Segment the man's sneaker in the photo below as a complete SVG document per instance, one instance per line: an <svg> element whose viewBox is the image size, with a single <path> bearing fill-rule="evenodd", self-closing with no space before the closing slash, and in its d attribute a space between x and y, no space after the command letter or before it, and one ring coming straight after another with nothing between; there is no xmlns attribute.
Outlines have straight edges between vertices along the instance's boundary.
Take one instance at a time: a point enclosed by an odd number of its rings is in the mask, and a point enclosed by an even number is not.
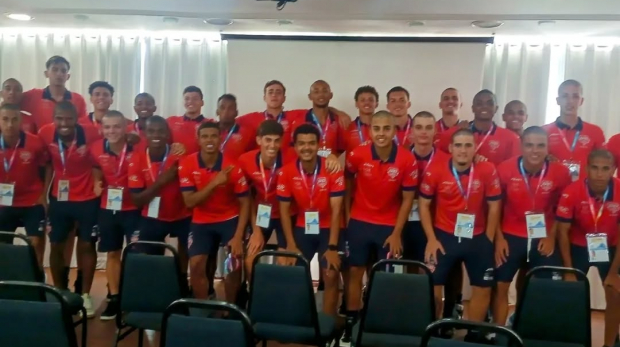
<svg viewBox="0 0 620 347"><path fill-rule="evenodd" d="M90 295L88 294L83 294L82 297L83 301L83 305L86 310L87 318L93 318L95 315L95 313Z"/></svg>
<svg viewBox="0 0 620 347"><path fill-rule="evenodd" d="M118 300L116 297L112 297L108 303L106 308L102 314L101 313L100 319L103 321L107 321L115 319L115 318L119 311L119 305Z"/></svg>
<svg viewBox="0 0 620 347"><path fill-rule="evenodd" d="M345 323L345 328L342 337L340 341L340 346L347 344L347 345L351 343L352 337L352 330L354 322L353 318L351 317L347 317Z"/></svg>

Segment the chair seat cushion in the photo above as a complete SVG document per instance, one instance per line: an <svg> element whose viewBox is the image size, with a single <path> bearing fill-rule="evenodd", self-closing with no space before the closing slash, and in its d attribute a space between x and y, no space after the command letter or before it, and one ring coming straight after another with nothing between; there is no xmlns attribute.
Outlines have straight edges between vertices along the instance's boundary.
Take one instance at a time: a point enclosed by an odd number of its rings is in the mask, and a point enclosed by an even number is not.
<svg viewBox="0 0 620 347"><path fill-rule="evenodd" d="M265 323L256 323L254 326L256 337L262 340L274 340L283 343L292 343L313 345L316 344L315 331L314 327L310 327L292 326L283 324ZM321 338L325 341L330 340L335 334L335 322L334 318L322 313L318 313L318 318Z"/></svg>
<svg viewBox="0 0 620 347"><path fill-rule="evenodd" d="M586 347L585 345L574 343L557 342L551 341L536 340L524 339L524 347Z"/></svg>
<svg viewBox="0 0 620 347"><path fill-rule="evenodd" d="M163 317L163 313L139 312L131 312L125 314L123 320L126 325L137 328L151 330L160 331Z"/></svg>
<svg viewBox="0 0 620 347"><path fill-rule="evenodd" d="M368 346L395 347L416 347L420 346L421 342L421 337L414 336L410 335L398 335L390 334L372 333L364 332L362 337L363 341L363 345ZM352 332L352 341L357 345L357 339L359 331L359 327L360 323L354 325Z"/></svg>

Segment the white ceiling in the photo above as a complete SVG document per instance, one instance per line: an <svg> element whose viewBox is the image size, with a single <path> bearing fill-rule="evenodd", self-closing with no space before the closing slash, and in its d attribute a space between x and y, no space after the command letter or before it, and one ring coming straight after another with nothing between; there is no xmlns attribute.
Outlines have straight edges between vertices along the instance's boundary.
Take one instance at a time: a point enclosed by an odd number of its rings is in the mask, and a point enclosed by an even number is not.
<svg viewBox="0 0 620 347"><path fill-rule="evenodd" d="M275 2L248 0L72 0L54 1L32 0L1 0L0 12L7 13L25 12L35 16L35 20L26 23L14 21L0 15L0 27L24 27L89 28L156 30L186 30L231 33L294 33L423 36L447 36L531 35L608 36L620 37L620 1L614 0L301 0L288 4L283 11L276 11ZM500 20L506 22L502 27L494 29L473 28L470 23L475 20ZM229 18L234 20L233 25L221 27L203 23L204 18ZM178 23L163 23L164 16L178 17ZM555 25L541 26L537 23L541 20L555 20ZM410 27L408 23L415 20L424 21L424 26ZM293 20L292 25L278 25L278 19ZM88 15L86 20L75 19L75 15Z"/></svg>

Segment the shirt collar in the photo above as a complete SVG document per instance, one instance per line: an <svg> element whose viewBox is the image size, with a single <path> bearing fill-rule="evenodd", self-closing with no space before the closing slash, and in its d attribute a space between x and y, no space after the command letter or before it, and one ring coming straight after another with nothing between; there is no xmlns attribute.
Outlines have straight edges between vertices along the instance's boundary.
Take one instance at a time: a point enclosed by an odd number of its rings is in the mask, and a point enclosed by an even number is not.
<svg viewBox="0 0 620 347"><path fill-rule="evenodd" d="M392 144L392 148L389 156L386 162L384 163L395 163L396 158L398 149L399 146ZM375 145L372 145L371 148L372 159L377 161L381 161L377 152L376 153Z"/></svg>
<svg viewBox="0 0 620 347"><path fill-rule="evenodd" d="M473 133L484 134L486 135L486 131L483 131L476 128L473 121L472 120L469 124L470 128ZM492 122L490 135L494 135L497 129L497 125L493 122Z"/></svg>
<svg viewBox="0 0 620 347"><path fill-rule="evenodd" d="M232 133L234 134L239 133L240 129L240 125L237 123L236 122L230 130L229 128L229 131L225 133L223 132L220 134L225 135L226 135L230 133L232 129Z"/></svg>
<svg viewBox="0 0 620 347"><path fill-rule="evenodd" d="M282 167L282 155L281 151L278 151L276 158L276 169ZM258 151L255 157L256 166L259 167L260 167L260 156L261 152L259 151Z"/></svg>
<svg viewBox="0 0 620 347"><path fill-rule="evenodd" d="M309 109L306 114L305 121L309 123L315 124L314 121L313 113L313 109ZM332 123L336 121L335 116L332 112L328 112L328 116L330 120ZM321 126L319 123L318 126Z"/></svg>
<svg viewBox="0 0 620 347"><path fill-rule="evenodd" d="M463 171L457 171L457 173L459 176L464 175L469 175L471 170L471 165L469 168ZM452 160L449 160L449 164L448 164L450 172L452 173L453 165ZM473 163L472 164L473 166Z"/></svg>
<svg viewBox="0 0 620 347"><path fill-rule="evenodd" d="M205 118L202 114L194 119L187 117L187 115L183 115L183 119L184 121L188 121L200 123L204 121L205 119Z"/></svg>
<svg viewBox="0 0 620 347"><path fill-rule="evenodd" d="M113 152L110 148L108 144L108 140L104 138L103 143L103 152L110 155L115 156L117 156L117 154ZM129 143L127 141L127 151L128 153L133 151L133 146Z"/></svg>
<svg viewBox="0 0 620 347"><path fill-rule="evenodd" d="M583 122L581 118L579 116L578 119L577 124L572 128L567 124L562 122L559 117L558 117L555 122L556 126L558 129L569 130L574 130L579 131L583 130Z"/></svg>
<svg viewBox="0 0 620 347"><path fill-rule="evenodd" d="M101 124L101 122L96 120L95 119L94 112L90 112L88 115L88 117L91 123Z"/></svg>
<svg viewBox="0 0 620 347"><path fill-rule="evenodd" d="M317 155L317 174L320 174L321 172L322 162L321 157L318 157ZM297 167L299 168L301 164L301 160L299 159L297 159ZM309 174L302 170L301 174L312 175L314 174L314 172L310 173Z"/></svg>
<svg viewBox="0 0 620 347"><path fill-rule="evenodd" d="M48 87L44 88L43 91L42 98L45 99L50 100L54 100L51 94L51 92L48 85ZM67 89L66 88L63 96L63 100L71 100L72 98L72 93Z"/></svg>
<svg viewBox="0 0 620 347"><path fill-rule="evenodd" d="M517 159L516 163L518 172L521 173L521 163L523 160L523 156L519 156ZM526 170L524 166L525 173L532 177L539 177L544 169L544 165L543 168L534 174L533 175ZM545 175L546 177L549 171L549 162L546 158L545 160L545 164L543 164L547 166L547 169L545 173Z"/></svg>
<svg viewBox="0 0 620 347"><path fill-rule="evenodd" d="M614 180L615 179L611 178L609 184L609 192L605 201L613 201L614 197ZM584 180L584 181L587 187L589 197L595 197L596 195L590 188L587 184L587 179Z"/></svg>
<svg viewBox="0 0 620 347"><path fill-rule="evenodd" d="M411 146L410 149L411 151L414 155L417 161L428 161L436 150L434 146L432 148L431 152L425 156L423 156L423 157L417 154L414 150L414 146Z"/></svg>
<svg viewBox="0 0 620 347"><path fill-rule="evenodd" d="M79 147L86 145L86 137L84 129L81 125L77 124L75 126L75 136L76 146ZM59 141L59 137L57 128L55 126L54 137L54 142L58 142Z"/></svg>
<svg viewBox="0 0 620 347"><path fill-rule="evenodd" d="M407 124L411 124L409 125L409 129L411 129L412 125L413 118L409 115L407 115L407 119L408 119L404 126L402 128L398 125L395 125L396 130L398 131L407 129Z"/></svg>
<svg viewBox="0 0 620 347"><path fill-rule="evenodd" d="M221 152L218 152L218 156L216 161L214 165L210 170L211 171L221 171L222 167L223 157ZM203 169L207 169L206 165L203 160L201 154L200 156L200 152L198 152L197 155L199 168Z"/></svg>

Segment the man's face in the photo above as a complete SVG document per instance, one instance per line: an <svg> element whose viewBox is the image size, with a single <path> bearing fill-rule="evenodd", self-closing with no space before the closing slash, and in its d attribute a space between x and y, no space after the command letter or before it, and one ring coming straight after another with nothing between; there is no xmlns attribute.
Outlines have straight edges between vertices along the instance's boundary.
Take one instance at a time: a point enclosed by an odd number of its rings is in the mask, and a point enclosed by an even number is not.
<svg viewBox="0 0 620 347"><path fill-rule="evenodd" d="M198 92L189 92L184 94L184 105L186 112L192 114L196 114L200 113L202 106L203 108L204 102Z"/></svg>
<svg viewBox="0 0 620 347"><path fill-rule="evenodd" d="M604 190L608 185L611 179L616 168L611 159L603 158L594 158L588 165L587 170L587 176L590 183L593 189L600 191Z"/></svg>
<svg viewBox="0 0 620 347"><path fill-rule="evenodd" d="M135 101L134 110L138 117L142 119L147 118L153 116L157 108L153 99L143 96L139 96Z"/></svg>
<svg viewBox="0 0 620 347"><path fill-rule="evenodd" d="M527 121L528 117L526 109L524 105L520 103L512 103L506 107L505 111L502 118L505 123L507 128L514 131L518 131L522 130L525 122Z"/></svg>
<svg viewBox="0 0 620 347"><path fill-rule="evenodd" d="M329 85L323 82L315 82L311 87L310 92L308 96L310 101L312 101L313 105L319 107L327 107L333 96Z"/></svg>
<svg viewBox="0 0 620 347"><path fill-rule="evenodd" d="M372 141L377 147L382 148L389 147L395 135L396 131L393 118L389 117L373 117L371 121L370 136Z"/></svg>
<svg viewBox="0 0 620 347"><path fill-rule="evenodd" d="M396 91L391 93L388 97L387 109L396 117L402 117L407 116L410 108L411 104L407 95L404 91Z"/></svg>
<svg viewBox="0 0 620 347"><path fill-rule="evenodd" d="M45 71L45 75L49 80L49 85L61 86L65 87L65 83L70 79L69 69L67 65L63 63L53 64Z"/></svg>
<svg viewBox="0 0 620 347"><path fill-rule="evenodd" d="M110 117L104 116L102 120L102 128L103 136L111 143L117 143L125 138L126 132L126 124L124 118L120 117Z"/></svg>
<svg viewBox="0 0 620 347"><path fill-rule="evenodd" d="M1 96L4 102L10 104L20 104L22 97L23 93L23 89L21 84L13 80L9 80L3 84L2 90L1 92Z"/></svg>
<svg viewBox="0 0 620 347"><path fill-rule="evenodd" d="M2 110L0 113L0 132L8 135L17 136L21 128L21 116L19 111L9 110Z"/></svg>
<svg viewBox="0 0 620 347"><path fill-rule="evenodd" d="M217 115L219 116L219 120L223 123L229 124L234 123L235 119L238 115L237 106L236 102L226 99L221 99L218 104Z"/></svg>
<svg viewBox="0 0 620 347"><path fill-rule="evenodd" d="M458 114L460 109L462 106L462 102L460 99L460 93L456 90L450 89L443 92L440 99L439 108L441 109L443 114L450 115Z"/></svg>
<svg viewBox="0 0 620 347"><path fill-rule="evenodd" d="M423 145L432 144L434 140L435 132L436 132L434 119L429 117L415 117L413 123L413 129L412 129L414 140L415 138L415 144Z"/></svg>
<svg viewBox="0 0 620 347"><path fill-rule="evenodd" d="M376 96L372 93L363 93L358 96L356 102L356 106L361 114L366 115L370 115L374 114L376 109L378 106L378 102Z"/></svg>
<svg viewBox="0 0 620 347"><path fill-rule="evenodd" d="M472 135L466 134L456 136L450 145L449 149L453 159L457 164L462 165L466 165L472 163L475 155L474 138Z"/></svg>
<svg viewBox="0 0 620 347"><path fill-rule="evenodd" d="M264 100L268 108L276 109L281 108L286 99L283 87L278 84L273 84L265 89L264 96Z"/></svg>
<svg viewBox="0 0 620 347"><path fill-rule="evenodd" d="M318 151L318 137L314 134L298 134L295 140L294 147L297 154L301 161L310 161L314 159L317 155Z"/></svg>
<svg viewBox="0 0 620 347"><path fill-rule="evenodd" d="M199 143L201 150L205 153L211 154L215 153L219 151L220 141L220 133L218 129L212 128L204 128L199 131L198 137Z"/></svg>
<svg viewBox="0 0 620 347"><path fill-rule="evenodd" d="M166 124L160 123L151 123L147 122L145 132L146 139L148 144L149 148L161 148L165 147L169 140L170 135L169 130Z"/></svg>
<svg viewBox="0 0 620 347"><path fill-rule="evenodd" d="M557 98L556 99L557 103L560 107L562 114L569 115L578 115L578 111L582 104L584 100L582 96L582 91L580 87L575 85L567 85L561 89Z"/></svg>
<svg viewBox="0 0 620 347"><path fill-rule="evenodd" d="M488 93L483 93L475 97L473 103L472 107L472 111L475 115L475 119L482 120L492 120L498 108L496 104L492 95Z"/></svg>
<svg viewBox="0 0 620 347"><path fill-rule="evenodd" d="M113 102L112 94L108 88L102 87L93 88L92 95L90 96L90 100L96 110L103 111L107 111L110 107Z"/></svg>
<svg viewBox="0 0 620 347"><path fill-rule="evenodd" d="M72 113L68 111L57 111L54 115L54 123L56 128L59 135L64 136L69 136L73 134L77 121L77 115Z"/></svg>
<svg viewBox="0 0 620 347"><path fill-rule="evenodd" d="M521 146L524 160L532 165L542 165L546 158L548 154L548 139L546 135L538 134L530 134L523 137Z"/></svg>
<svg viewBox="0 0 620 347"><path fill-rule="evenodd" d="M281 147L281 143L282 137L278 135L267 135L263 136L257 136L256 140L262 154L264 154L270 158L276 158L277 154Z"/></svg>

